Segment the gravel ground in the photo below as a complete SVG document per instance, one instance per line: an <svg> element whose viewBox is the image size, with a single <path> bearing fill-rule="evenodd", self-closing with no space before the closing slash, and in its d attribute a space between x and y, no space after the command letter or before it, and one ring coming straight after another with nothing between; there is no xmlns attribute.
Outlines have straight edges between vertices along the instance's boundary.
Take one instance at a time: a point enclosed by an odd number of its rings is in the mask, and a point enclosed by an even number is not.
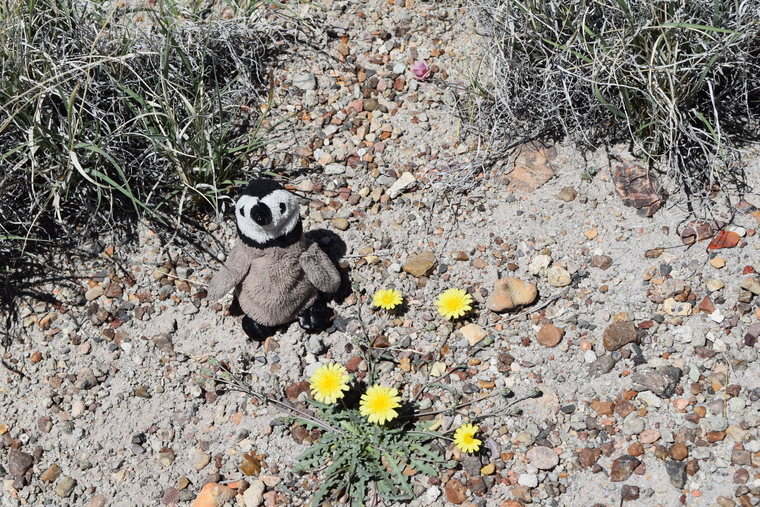
<svg viewBox="0 0 760 507"><path fill-rule="evenodd" d="M725 229L736 234L736 246L708 250L710 238L685 246L680 235L691 218L674 196L650 219L623 205L611 178L625 154L600 152L584 157L569 146L525 147L501 165L484 167L476 139L465 135L454 105L478 59L477 38L463 8L433 1L324 2L325 10L303 7L321 29L304 49L283 59L276 70L271 124L289 118L256 165L265 169L288 167L293 189L303 197L302 215L307 231L322 230L322 245L339 259L350 285L335 303L336 324L321 335L306 336L296 324L262 345L248 343L228 298L218 303L205 300L205 284L235 240L232 221L211 222L203 251L162 245L157 234L141 225L137 242L106 238L89 246L101 259L71 267L75 283L42 286L59 304L24 300L0 369L0 505L190 505L205 483L224 483L233 497L229 505L299 505L307 502L319 479L290 471L312 435L277 419L284 414L199 376L210 356L226 362L234 372L247 372L255 389L302 401L302 383L319 364L332 360L347 363L358 378L367 372L355 346L362 334L360 313L368 336L386 353L378 365L383 383L401 385L407 400L427 381L461 362L465 367L441 378L452 390L428 389L420 398L420 408L437 410L507 388L520 396L537 387L543 396L520 403L521 414L490 418L480 425L488 451L472 460L447 451L463 465L436 478L416 477L417 505L452 503L467 505L756 505L760 496L760 373L757 361L760 323L758 218L740 212ZM434 297L449 287L465 288L478 303L475 312L453 330L435 313ZM509 276L537 286L538 298L532 305L498 314L489 309L498 294L496 280ZM368 305L376 289L393 287L405 294L408 310L398 317L372 311ZM494 408L494 397L441 418L446 429ZM408 68L415 59L426 59L434 72L423 81L414 80ZM751 188L760 189L760 162L753 152L747 158ZM714 219L729 222L734 208L717 208ZM262 462L261 474L247 475L256 459ZM744 198L760 206L758 191Z"/></svg>

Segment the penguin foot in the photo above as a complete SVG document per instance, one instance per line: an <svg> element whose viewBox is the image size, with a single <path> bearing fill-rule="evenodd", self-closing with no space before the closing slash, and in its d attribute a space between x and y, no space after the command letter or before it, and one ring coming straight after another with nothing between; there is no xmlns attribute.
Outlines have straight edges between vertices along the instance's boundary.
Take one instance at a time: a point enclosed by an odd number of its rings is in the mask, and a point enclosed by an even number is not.
<svg viewBox="0 0 760 507"><path fill-rule="evenodd" d="M244 331L251 340L258 341L260 342L271 336L276 332L276 328L264 325L257 322L245 315L242 320L242 326Z"/></svg>
<svg viewBox="0 0 760 507"><path fill-rule="evenodd" d="M317 302L303 311L297 317L300 326L307 332L314 333L322 331L328 328L331 323L333 314L332 310L323 302Z"/></svg>

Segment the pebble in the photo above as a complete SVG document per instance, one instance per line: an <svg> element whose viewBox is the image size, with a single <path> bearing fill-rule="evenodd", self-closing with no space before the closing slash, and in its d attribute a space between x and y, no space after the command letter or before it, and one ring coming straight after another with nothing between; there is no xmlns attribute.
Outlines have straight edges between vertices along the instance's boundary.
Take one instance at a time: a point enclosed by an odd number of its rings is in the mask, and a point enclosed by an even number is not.
<svg viewBox="0 0 760 507"><path fill-rule="evenodd" d="M416 184L416 180L415 176L411 173L405 171L391 186L387 192L388 196L392 199L394 199L407 190L411 188Z"/></svg>
<svg viewBox="0 0 760 507"><path fill-rule="evenodd" d="M638 342L639 338L637 329L632 321L616 321L609 325L605 330L603 334L603 346L609 351L615 351L628 344Z"/></svg>
<svg viewBox="0 0 760 507"><path fill-rule="evenodd" d="M645 423L643 419L635 415L635 413L631 413L630 415L625 418L622 426L622 430L624 434L629 435L638 435L643 431L645 427Z"/></svg>
<svg viewBox="0 0 760 507"><path fill-rule="evenodd" d="M559 457L555 451L547 447L542 446L538 446L530 449L527 453L527 457L530 464L541 470L549 470L555 467L559 464Z"/></svg>
<svg viewBox="0 0 760 507"><path fill-rule="evenodd" d="M227 502L233 499L236 495L236 491L226 486L213 482L211 482L204 485L195 500L193 504L194 507L221 507Z"/></svg>
<svg viewBox="0 0 760 507"><path fill-rule="evenodd" d="M194 452L194 455L192 459L194 468L198 471L203 469L210 462L211 458L210 454L201 451L196 449Z"/></svg>
<svg viewBox="0 0 760 507"><path fill-rule="evenodd" d="M248 488L243 494L243 502L245 507L259 507L263 502L263 497L265 489L265 484L260 479L253 479Z"/></svg>
<svg viewBox="0 0 760 507"><path fill-rule="evenodd" d="M711 292L715 292L720 290L724 288L725 284L723 280L717 279L711 279L706 282L706 286L709 291Z"/></svg>
<svg viewBox="0 0 760 507"><path fill-rule="evenodd" d="M413 276L418 277L427 276L431 274L437 263L437 259L434 252L430 251L424 251L422 253L412 256L403 264L402 269Z"/></svg>
<svg viewBox="0 0 760 507"><path fill-rule="evenodd" d="M740 284L741 288L750 292L755 295L760 295L760 281L757 277L753 276L748 276L743 278Z"/></svg>
<svg viewBox="0 0 760 507"><path fill-rule="evenodd" d="M686 479L686 464L682 462L673 460L668 460L665 464L665 468L671 484L677 489L681 489L684 487Z"/></svg>
<svg viewBox="0 0 760 507"><path fill-rule="evenodd" d="M462 482L452 477L445 485L444 489L446 498L450 502L457 505L463 504L467 497L467 488Z"/></svg>
<svg viewBox="0 0 760 507"><path fill-rule="evenodd" d="M518 484L522 485L527 487L534 488L538 486L538 478L536 474L530 474L526 473L524 474L520 474L518 478Z"/></svg>
<svg viewBox="0 0 760 507"><path fill-rule="evenodd" d="M565 333L563 329L557 327L552 324L545 324L539 329L537 336L537 340L539 344L545 347L554 347L560 343Z"/></svg>
<svg viewBox="0 0 760 507"><path fill-rule="evenodd" d="M651 444L659 440L661 436L660 432L656 429L646 429L639 433L639 441L644 444Z"/></svg>
<svg viewBox="0 0 760 507"><path fill-rule="evenodd" d="M499 313L532 303L538 298L538 291L536 285L531 283L525 282L517 278L508 277L500 279L496 282L493 290L489 295L486 305L489 310Z"/></svg>
<svg viewBox="0 0 760 507"><path fill-rule="evenodd" d="M534 257L528 266L528 270L531 275L537 276L549 267L552 261L551 256L541 254Z"/></svg>
<svg viewBox="0 0 760 507"><path fill-rule="evenodd" d="M55 491L57 495L63 498L68 498L73 491L76 485L76 480L67 476L65 476L59 480L55 487Z"/></svg>
<svg viewBox="0 0 760 507"><path fill-rule="evenodd" d="M77 418L81 416L85 411L86 407L83 401L79 400L72 401L71 415L73 418Z"/></svg>
<svg viewBox="0 0 760 507"><path fill-rule="evenodd" d="M40 479L44 482L52 483L56 481L62 472L61 468L57 464L53 464L45 470L40 476Z"/></svg>
<svg viewBox="0 0 760 507"><path fill-rule="evenodd" d="M96 285L89 289L85 293L85 299L88 301L92 301L98 298L104 294L104 290L102 286Z"/></svg>
<svg viewBox="0 0 760 507"><path fill-rule="evenodd" d="M460 329L461 334L464 336L470 346L474 346L481 341L486 337L486 331L482 327L477 324L473 323L469 323Z"/></svg>
<svg viewBox="0 0 760 507"><path fill-rule="evenodd" d="M567 270L557 265L554 265L547 269L547 282L554 287L564 287L570 285L571 281L571 276Z"/></svg>
<svg viewBox="0 0 760 507"><path fill-rule="evenodd" d="M578 193L576 189L570 186L566 186L556 196L556 198L565 202L571 202L577 197Z"/></svg>
<svg viewBox="0 0 760 507"><path fill-rule="evenodd" d="M294 86L304 91L315 90L317 85L315 76L310 73L299 73L294 76L292 81Z"/></svg>
<svg viewBox="0 0 760 507"><path fill-rule="evenodd" d="M627 480L633 472L641 463L639 459L630 455L622 455L613 461L610 471L610 482L621 482Z"/></svg>
<svg viewBox="0 0 760 507"><path fill-rule="evenodd" d="M591 264L592 266L602 270L606 270L613 264L613 260L610 256L602 255L597 255L592 258Z"/></svg>
<svg viewBox="0 0 760 507"><path fill-rule="evenodd" d="M346 231L349 227L349 221L345 218L332 218L331 223L332 227L341 231Z"/></svg>
<svg viewBox="0 0 760 507"><path fill-rule="evenodd" d="M710 262L711 266L717 269L719 269L723 268L726 264L726 262L724 258L720 257L714 257L714 258L710 260Z"/></svg>
<svg viewBox="0 0 760 507"><path fill-rule="evenodd" d="M640 489L638 486L630 485L622 485L621 492L621 499L624 501L632 501L637 500L640 496Z"/></svg>
<svg viewBox="0 0 760 507"><path fill-rule="evenodd" d="M663 303L663 308L665 312L669 315L676 316L687 316L691 314L692 304L684 302L679 302L672 298L666 298Z"/></svg>
<svg viewBox="0 0 760 507"><path fill-rule="evenodd" d="M7 462L8 471L11 477L18 478L22 477L28 469L32 467L34 460L31 455L17 449L10 449L8 453Z"/></svg>
<svg viewBox="0 0 760 507"><path fill-rule="evenodd" d="M616 363L615 359L610 354L606 354L597 358L589 367L589 371L592 375L597 376L605 374L610 372L614 367Z"/></svg>

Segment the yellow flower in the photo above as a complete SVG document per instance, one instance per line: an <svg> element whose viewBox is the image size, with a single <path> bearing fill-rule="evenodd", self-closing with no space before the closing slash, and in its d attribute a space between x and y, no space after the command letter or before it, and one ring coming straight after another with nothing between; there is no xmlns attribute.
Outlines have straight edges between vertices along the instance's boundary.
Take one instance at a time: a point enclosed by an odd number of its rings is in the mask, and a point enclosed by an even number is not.
<svg viewBox="0 0 760 507"><path fill-rule="evenodd" d="M373 306L388 310L392 310L403 302L403 298L400 292L394 289L383 289L378 291L374 294L373 301Z"/></svg>
<svg viewBox="0 0 760 507"><path fill-rule="evenodd" d="M322 403L331 404L344 397L344 392L349 389L348 384L350 377L343 366L335 363L329 363L318 368L310 378L310 386L312 394L315 400Z"/></svg>
<svg viewBox="0 0 760 507"><path fill-rule="evenodd" d="M469 424L464 424L455 431L454 437L454 441L457 447L461 450L469 453L476 452L481 446L482 441L473 437L477 432L479 428L477 425Z"/></svg>
<svg viewBox="0 0 760 507"><path fill-rule="evenodd" d="M373 385L367 389L366 393L362 395L360 403L360 411L361 415L366 416L368 421L372 423L383 424L384 422L393 420L398 414L394 409L400 407L400 403L401 399L398 395L397 389L387 387L380 385Z"/></svg>
<svg viewBox="0 0 760 507"><path fill-rule="evenodd" d="M438 297L436 303L440 314L447 319L455 319L464 315L473 308L471 305L473 301L471 296L461 289L452 288L445 291Z"/></svg>

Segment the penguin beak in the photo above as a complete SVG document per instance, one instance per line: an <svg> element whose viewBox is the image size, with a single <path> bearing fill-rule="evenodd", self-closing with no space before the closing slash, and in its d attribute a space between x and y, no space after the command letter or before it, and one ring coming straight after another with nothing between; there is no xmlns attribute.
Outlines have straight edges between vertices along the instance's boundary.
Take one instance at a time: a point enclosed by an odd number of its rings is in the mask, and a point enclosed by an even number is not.
<svg viewBox="0 0 760 507"><path fill-rule="evenodd" d="M250 208L249 214L251 218L254 222L260 226L266 226L272 222L272 215L271 211L267 205L261 202L257 203L257 204Z"/></svg>

